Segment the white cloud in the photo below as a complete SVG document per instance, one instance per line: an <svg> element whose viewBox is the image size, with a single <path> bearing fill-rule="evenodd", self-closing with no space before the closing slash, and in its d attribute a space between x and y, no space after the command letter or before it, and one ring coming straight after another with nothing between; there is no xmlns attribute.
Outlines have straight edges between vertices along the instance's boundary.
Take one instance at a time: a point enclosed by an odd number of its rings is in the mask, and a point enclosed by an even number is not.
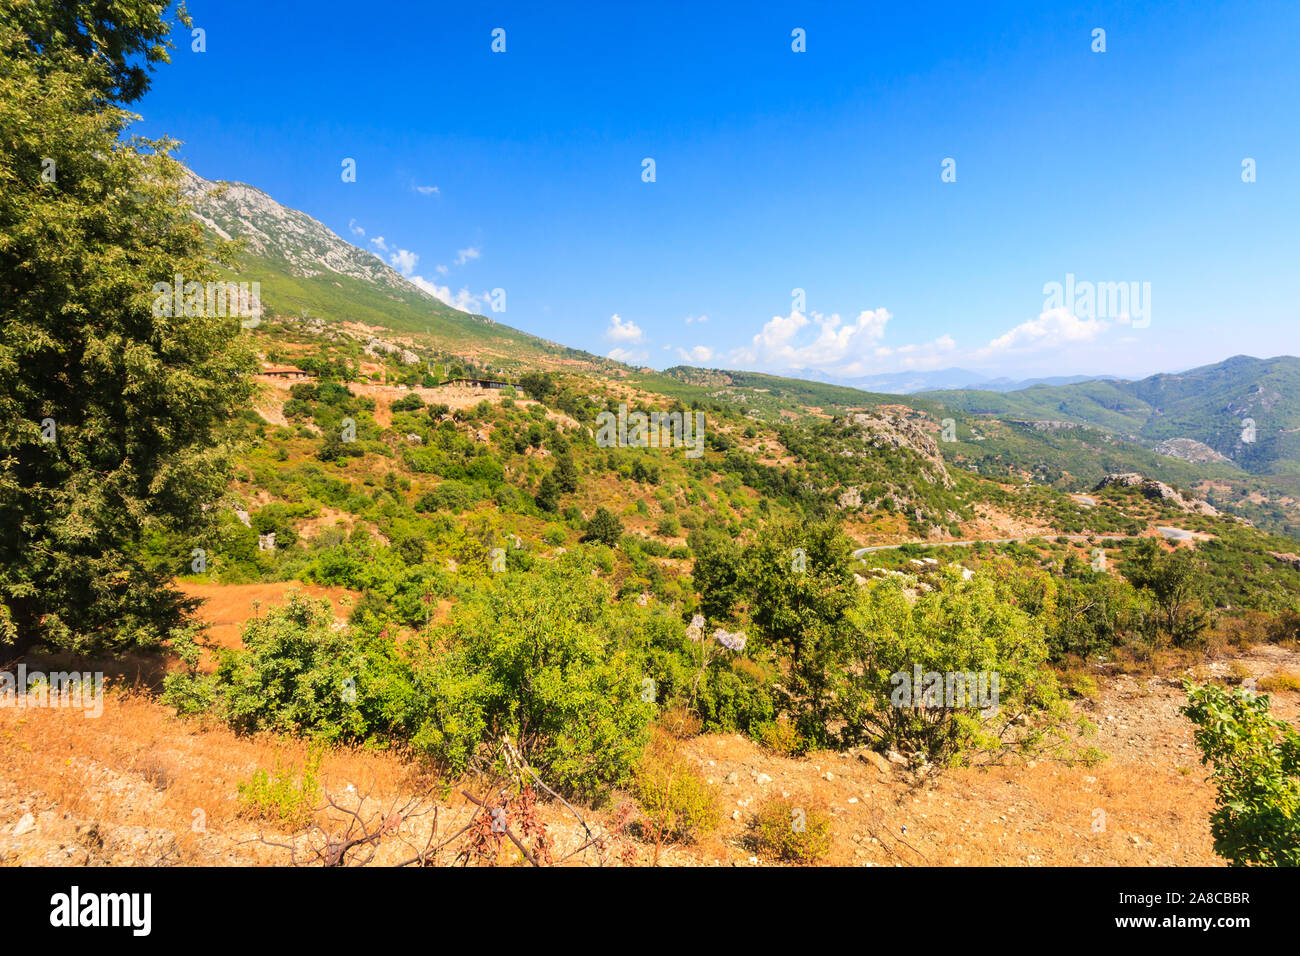
<svg viewBox="0 0 1300 956"><path fill-rule="evenodd" d="M644 342L644 332L633 321L623 321L617 313L611 316L610 323L605 332L605 337L608 341L631 344L638 344Z"/></svg>
<svg viewBox="0 0 1300 956"><path fill-rule="evenodd" d="M1026 354L1069 350L1072 356L1084 347L1099 341L1109 329L1128 326L1124 317L1110 321L1093 318L1079 318L1066 308L1052 308L996 337L981 348L960 348L952 335L945 333L930 341L888 346L883 340L892 315L882 308L860 312L856 319L846 322L838 315L804 314L794 310L787 316L772 316L748 344L718 357L730 365L796 371L813 368L836 376L853 377L897 370L923 371ZM677 349L677 353L688 362L710 361L699 348L690 350Z"/></svg>
<svg viewBox="0 0 1300 956"><path fill-rule="evenodd" d="M827 317L815 312L807 316L793 309L789 316L773 316L753 338L749 346L735 351L733 355L739 360L792 369L815 368L830 368L861 361L869 356L883 335L891 314L882 308L875 310L863 310L853 322L845 323L837 313ZM813 340L798 344L802 331L810 326L816 330Z"/></svg>
<svg viewBox="0 0 1300 956"><path fill-rule="evenodd" d="M710 347L702 345L698 345L688 350L680 348L676 349L678 354L684 361L694 364L699 364L710 361L715 353Z"/></svg>
<svg viewBox="0 0 1300 956"><path fill-rule="evenodd" d="M383 236L377 236L370 239L370 243L380 250L386 252L388 249Z"/></svg>
<svg viewBox="0 0 1300 956"><path fill-rule="evenodd" d="M480 258L480 249L476 247L470 247L466 249L458 250L457 255L454 261L455 265L462 265L471 260L476 260Z"/></svg>
<svg viewBox="0 0 1300 956"><path fill-rule="evenodd" d="M458 292L453 294L448 286L440 286L417 275L409 275L407 280L445 304L462 311L478 314L483 314L483 304L489 295L485 292L475 296L465 286Z"/></svg>
<svg viewBox="0 0 1300 956"><path fill-rule="evenodd" d="M436 271L441 275L447 275L449 270L447 266L441 264L436 266Z"/></svg>
<svg viewBox="0 0 1300 956"><path fill-rule="evenodd" d="M440 194L439 186L434 185L415 185L415 190L422 195L431 195Z"/></svg>
<svg viewBox="0 0 1300 956"><path fill-rule="evenodd" d="M708 315L702 315L698 317L688 316L684 320L686 324L700 323L704 323L708 321Z"/></svg>
<svg viewBox="0 0 1300 956"><path fill-rule="evenodd" d="M391 265L398 270L405 276L409 277L414 270L418 262L419 255L404 249L399 249L391 255L390 260Z"/></svg>
<svg viewBox="0 0 1300 956"><path fill-rule="evenodd" d="M629 364L637 365L645 362L649 354L642 350L631 350L620 347L615 347L608 352L606 357L611 359Z"/></svg>
<svg viewBox="0 0 1300 956"><path fill-rule="evenodd" d="M985 358L1012 353L1048 350L1068 345L1072 346L1091 342L1110 327L1110 323L1096 318L1080 319L1064 306L1041 313L1036 319L1025 322L989 342L987 346L974 352L974 358Z"/></svg>
<svg viewBox="0 0 1300 956"><path fill-rule="evenodd" d="M351 233L356 236L365 236L365 229L357 225L355 218L349 220L348 227Z"/></svg>

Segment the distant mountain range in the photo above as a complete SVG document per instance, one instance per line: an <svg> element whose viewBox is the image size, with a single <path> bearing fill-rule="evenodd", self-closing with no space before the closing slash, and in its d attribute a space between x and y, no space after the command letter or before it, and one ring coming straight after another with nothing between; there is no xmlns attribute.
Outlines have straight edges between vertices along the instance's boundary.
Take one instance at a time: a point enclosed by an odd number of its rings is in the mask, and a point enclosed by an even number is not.
<svg viewBox="0 0 1300 956"><path fill-rule="evenodd" d="M950 368L942 370L887 373L858 377L837 376L814 369L790 370L774 373L784 377L799 378L856 388L866 391L888 394L908 394L945 389L976 389L992 391L1013 391L1037 385L1066 385L1082 382L1109 379L1113 376L1058 376L1017 380L1006 377L991 377L965 369Z"/></svg>
<svg viewBox="0 0 1300 956"><path fill-rule="evenodd" d="M938 390L920 394L956 410L1006 420L1073 422L1092 425L1151 448L1162 445L1166 452L1184 450L1210 461L1204 450L1170 440L1184 439L1204 446L1250 473L1300 475L1300 358L1285 356L1263 359L1240 355L1218 363L1173 374L1159 374L1135 381L1118 379L1096 380L1057 386L1039 385L1011 392L986 389Z"/></svg>

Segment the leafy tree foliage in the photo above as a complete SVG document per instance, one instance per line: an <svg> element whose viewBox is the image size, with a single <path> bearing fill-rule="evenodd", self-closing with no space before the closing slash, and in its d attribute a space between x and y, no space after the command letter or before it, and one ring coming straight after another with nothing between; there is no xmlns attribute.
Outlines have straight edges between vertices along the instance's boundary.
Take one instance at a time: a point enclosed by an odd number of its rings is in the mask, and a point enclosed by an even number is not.
<svg viewBox="0 0 1300 956"><path fill-rule="evenodd" d="M623 534L623 527L619 518L606 508L602 506L597 508L587 523L583 540L594 541L613 547L617 545Z"/></svg>
<svg viewBox="0 0 1300 956"><path fill-rule="evenodd" d="M1193 556L1191 549L1177 548L1171 552L1164 552L1157 539L1143 539L1135 554L1124 564L1123 572L1132 585L1149 591L1155 600L1159 630L1177 646L1185 646L1193 643L1210 624L1210 616L1205 604L1205 566Z"/></svg>
<svg viewBox="0 0 1300 956"><path fill-rule="evenodd" d="M532 398L539 401L544 401L555 392L556 386L551 374L546 372L528 372L519 377L519 386Z"/></svg>
<svg viewBox="0 0 1300 956"><path fill-rule="evenodd" d="M227 485L228 425L250 394L251 355L235 318L153 314L154 284L182 275L186 283L215 278L198 226L179 197L180 165L166 154L173 144L122 138L130 117L107 97L134 98L144 89L144 75L126 61L137 52L149 62L163 58L158 38L166 33L158 3L33 4L14 1L0 20L0 528L0 638L25 649L38 642L88 652L156 641L178 623L186 603L166 585L174 568L148 563L140 556L139 543L153 531L169 531L190 548L198 546L203 507L217 501Z"/></svg>
<svg viewBox="0 0 1300 956"><path fill-rule="evenodd" d="M17 43L6 48L6 55L29 59L41 73L76 72L87 78L100 96L123 104L138 100L149 88L149 73L155 64L168 62L170 24L165 17L172 0L93 0L89 2L63 3L56 0L3 0L0 4L0 15L14 27ZM177 18L187 27L192 24L182 5Z"/></svg>
<svg viewBox="0 0 1300 956"><path fill-rule="evenodd" d="M753 625L765 643L789 663L780 696L783 709L792 716L797 730L804 740L819 745L829 742L828 726L840 651L853 628L847 613L853 604L855 584L844 560L849 544L835 525L827 522L808 524L785 522L770 527L743 551L741 575Z"/></svg>
<svg viewBox="0 0 1300 956"><path fill-rule="evenodd" d="M1183 711L1196 726L1195 741L1217 787L1216 809L1210 817L1216 852L1237 865L1300 866L1300 734L1290 724L1269 715L1269 696L1244 692L1234 693L1216 684L1197 685L1183 681L1189 700Z"/></svg>
<svg viewBox="0 0 1300 956"><path fill-rule="evenodd" d="M609 596L581 566L566 565L519 577L481 591L457 607L450 622L437 636L439 651L419 673L428 712L414 741L456 769L463 769L507 735L547 780L566 791L592 797L627 780L642 752L655 704L644 695L641 673L624 648L614 643Z"/></svg>
<svg viewBox="0 0 1300 956"><path fill-rule="evenodd" d="M911 599L894 579L874 582L864 590L852 616L857 625L844 652L841 693L844 741L872 742L940 761L959 761L972 749L1031 748L1043 739L1036 731L1020 731L1013 721L1023 715L1059 711L1055 682L1045 665L1048 654L1043 621L1032 617L988 574L963 582L955 572L947 571L940 587ZM940 676L937 684L926 681L926 674Z"/></svg>

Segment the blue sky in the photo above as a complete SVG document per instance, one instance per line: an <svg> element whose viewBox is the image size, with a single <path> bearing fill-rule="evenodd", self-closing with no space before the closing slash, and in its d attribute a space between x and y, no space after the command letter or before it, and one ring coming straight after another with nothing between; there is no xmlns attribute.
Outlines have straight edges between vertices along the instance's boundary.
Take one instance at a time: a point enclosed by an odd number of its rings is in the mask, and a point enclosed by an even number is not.
<svg viewBox="0 0 1300 956"><path fill-rule="evenodd" d="M246 182L313 216L448 300L554 341L658 367L685 364L853 376L957 366L997 374L1140 374L1191 367L1238 354L1300 354L1300 226L1300 3L739 4L726 9L694 4L479 4L192 1L188 7L207 44L198 54L187 31L138 108L141 132L184 140L181 154L202 177ZM1138 283L1128 315L1072 302L1049 308L1045 285L1075 283ZM507 311L493 314L483 294L504 288ZM356 159L357 182L342 182L342 159ZM493 29L505 29L506 52L491 52ZM806 31L806 53L792 51L794 29ZM1254 159L1256 182L1243 182L1243 160ZM643 182L644 158L655 160L655 182ZM944 159L955 160L955 182L942 181ZM1105 52L1094 52L1093 30L1105 29Z"/></svg>

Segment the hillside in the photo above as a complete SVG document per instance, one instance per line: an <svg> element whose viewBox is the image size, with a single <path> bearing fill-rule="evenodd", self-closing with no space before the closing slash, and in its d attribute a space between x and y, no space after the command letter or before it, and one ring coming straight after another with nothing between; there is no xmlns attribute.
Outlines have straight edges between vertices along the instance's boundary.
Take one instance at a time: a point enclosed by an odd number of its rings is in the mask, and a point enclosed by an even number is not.
<svg viewBox="0 0 1300 956"><path fill-rule="evenodd" d="M483 365L499 364L512 367L522 362L569 360L600 362L593 355L566 348L502 324L490 317L458 311L417 286L378 257L345 241L309 215L282 205L262 191L243 183L209 182L188 171L183 185L196 216L215 238L243 241L236 277L241 281L260 281L264 307L271 316L318 318L337 325L353 323L419 337L426 343L479 361Z"/></svg>
<svg viewBox="0 0 1300 956"><path fill-rule="evenodd" d="M1270 507L1258 477L1216 457L1209 435L1153 448L1157 402L1191 422L1198 412L1187 382L1090 382L1012 392L896 396L748 371L635 368L560 347L433 300L379 260L248 186L213 194L192 181L210 236L245 240L239 276L262 282L263 321L234 332L262 363L252 404L229 423L234 465L198 536L158 528L138 545L141 561L199 605L190 628L106 665L114 678L102 721L69 727L64 711L5 722L0 749L42 757L77 750L44 785L0 773L0 811L18 819L0 838L0 861L108 863L371 863L965 864L1218 863L1208 828L1214 787L1197 771L1181 676L1220 686L1257 678L1294 715L1300 562L1295 541L1241 519ZM899 705L885 682L930 661L950 674L998 676L1003 697L990 713L964 703ZM338 826L367 828L374 854L344 858L321 833ZM679 422L644 442L628 436L629 416L660 414ZM1264 415L1290 408L1268 386L1239 400ZM487 824L489 807L528 831L508 847ZM452 831L449 850L428 851L434 809ZM181 824L201 798L211 828L187 833ZM791 811L807 812L812 837L786 838ZM1093 829L1092 805L1105 797L1112 830ZM1079 420L1103 408L1123 434ZM1238 401L1222 382L1211 401ZM451 380L495 378L502 388Z"/></svg>
<svg viewBox="0 0 1300 956"><path fill-rule="evenodd" d="M1252 474L1296 474L1300 464L1300 359L1286 355L1262 360L1239 355L1222 362L1176 374L1160 374L1136 381L1090 382L1059 386L1041 385L1008 394L964 389L926 394L951 408L1000 419L1060 420L1092 425L1150 447L1169 440L1186 439L1200 443ZM1254 421L1253 435L1243 423L1247 418Z"/></svg>

